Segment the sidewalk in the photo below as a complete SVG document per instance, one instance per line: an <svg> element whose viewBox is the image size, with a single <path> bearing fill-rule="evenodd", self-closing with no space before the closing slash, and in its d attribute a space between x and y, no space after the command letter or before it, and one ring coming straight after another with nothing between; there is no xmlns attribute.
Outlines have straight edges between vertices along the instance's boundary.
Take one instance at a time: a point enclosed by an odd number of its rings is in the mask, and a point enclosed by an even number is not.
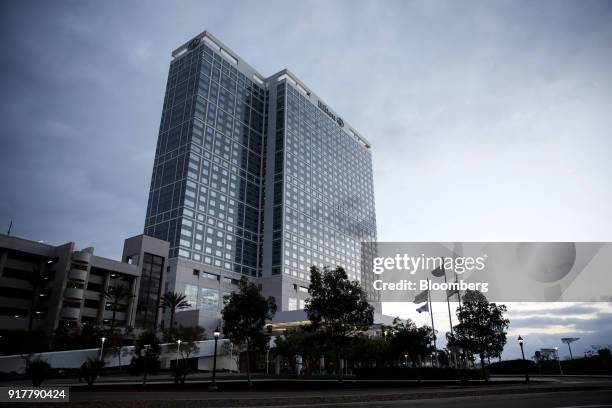
<svg viewBox="0 0 612 408"><path fill-rule="evenodd" d="M338 382L336 377L330 376L325 378L315 377L281 376L280 377L260 375L252 375L252 382L259 384L258 389L269 389L277 385L283 389L287 386L292 389L299 388L348 388L352 386L372 386L376 388L386 385L392 388L407 386L408 387L420 386L424 387L461 386L460 381L455 379L445 380L376 380L363 380L352 377L344 378L343 387L337 387ZM126 373L118 375L101 375L94 384L94 388L98 390L109 389L117 390L130 389L143 386L143 376L131 376ZM532 384L543 383L560 383L571 384L609 381L612 385L612 376L596 375L530 375ZM218 384L225 384L232 388L238 388L247 382L246 376L234 373L221 373L216 376ZM43 386L70 386L76 389L88 387L85 382L72 377L52 378L45 380ZM148 387L155 385L163 388L174 387L174 378L166 372L154 375L148 375L146 383ZM182 390L198 388L198 384L204 386L211 381L211 373L192 373L187 378ZM524 375L494 375L490 377L489 384L522 384L524 380ZM27 379L0 381L0 386L31 386L31 381ZM471 380L466 385L473 386L486 383L482 380Z"/></svg>

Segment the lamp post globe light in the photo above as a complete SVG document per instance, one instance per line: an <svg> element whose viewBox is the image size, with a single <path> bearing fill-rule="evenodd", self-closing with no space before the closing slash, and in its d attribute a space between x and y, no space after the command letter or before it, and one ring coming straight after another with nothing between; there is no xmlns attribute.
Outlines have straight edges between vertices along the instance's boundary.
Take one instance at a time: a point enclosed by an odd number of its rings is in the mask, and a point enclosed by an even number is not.
<svg viewBox="0 0 612 408"><path fill-rule="evenodd" d="M104 343L106 339L106 337L101 337L101 345L99 354L98 359L98 363L101 363L103 360L103 355ZM100 369L101 367L97 368L96 369L97 373L96 374L96 378L99 378L100 376Z"/></svg>
<svg viewBox="0 0 612 408"><path fill-rule="evenodd" d="M525 382L528 383L530 382L529 375L529 368L526 363L523 346L524 341L522 337L519 335L518 339L517 339L520 346L522 356L522 360L524 364L525 368Z"/></svg>
<svg viewBox="0 0 612 408"><path fill-rule="evenodd" d="M216 379L216 368L217 350L217 346L218 340L220 336L220 331L218 327L214 330L213 334L214 338L214 346L213 363L212 378L212 382L210 386L209 387L210 390L217 390Z"/></svg>
<svg viewBox="0 0 612 408"><path fill-rule="evenodd" d="M103 353L104 343L106 339L106 337L101 337L101 343L100 352L99 361L102 361L103 357Z"/></svg>

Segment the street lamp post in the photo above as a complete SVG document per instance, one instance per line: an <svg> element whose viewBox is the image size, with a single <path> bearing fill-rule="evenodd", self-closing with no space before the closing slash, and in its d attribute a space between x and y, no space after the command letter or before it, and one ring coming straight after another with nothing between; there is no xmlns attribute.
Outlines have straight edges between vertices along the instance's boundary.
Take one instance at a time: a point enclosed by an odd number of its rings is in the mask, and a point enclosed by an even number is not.
<svg viewBox="0 0 612 408"><path fill-rule="evenodd" d="M273 339L274 339L271 335L268 339L268 346L266 352L266 374L269 375L269 359L270 351L272 347ZM270 327L269 333L271 333L271 326L267 326Z"/></svg>
<svg viewBox="0 0 612 408"><path fill-rule="evenodd" d="M145 346L144 344L144 351L145 349L143 365L144 369L143 380L143 386L146 385L147 373L147 363L149 351L150 344L146 344Z"/></svg>
<svg viewBox="0 0 612 408"><path fill-rule="evenodd" d="M555 353L557 358L558 364L559 365L560 375L563 375L562 365L561 364L559 356L559 348L557 347L555 347Z"/></svg>
<svg viewBox="0 0 612 408"><path fill-rule="evenodd" d="M176 365L177 377L179 374L179 370L180 354L180 346L182 341L179 338L177 341L177 346L176 361Z"/></svg>
<svg viewBox="0 0 612 408"><path fill-rule="evenodd" d="M99 363L103 361L103 353L104 343L106 339L105 337L101 337L101 343L100 352L98 360L98 364ZM99 378L100 376L100 368L102 367L97 367L96 370L96 377Z"/></svg>
<svg viewBox="0 0 612 408"><path fill-rule="evenodd" d="M99 361L102 361L103 355L103 353L104 343L106 339L105 337L101 337L101 345L100 352Z"/></svg>
<svg viewBox="0 0 612 408"><path fill-rule="evenodd" d="M217 390L216 379L216 371L217 349L217 345L220 334L220 330L217 326L213 334L214 338L214 350L213 363L212 382L210 386L209 387L210 390Z"/></svg>
<svg viewBox="0 0 612 408"><path fill-rule="evenodd" d="M408 367L408 354L404 354L405 360L405 366Z"/></svg>
<svg viewBox="0 0 612 408"><path fill-rule="evenodd" d="M522 357L523 363L524 361L525 371L525 382L528 383L530 382L529 375L529 368L526 363L523 346L523 342L524 342L523 338L519 335L518 340L520 346Z"/></svg>

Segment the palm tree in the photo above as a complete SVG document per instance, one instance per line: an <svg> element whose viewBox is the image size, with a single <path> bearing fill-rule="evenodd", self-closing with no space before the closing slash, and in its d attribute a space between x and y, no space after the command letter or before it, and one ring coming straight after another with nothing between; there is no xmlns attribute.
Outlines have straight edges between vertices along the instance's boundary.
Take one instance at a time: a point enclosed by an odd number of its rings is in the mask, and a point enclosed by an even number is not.
<svg viewBox="0 0 612 408"><path fill-rule="evenodd" d="M112 313L111 328L111 332L113 331L115 323L116 317L116 313L118 309L120 304L127 303L132 300L135 296L127 286L120 284L116 286L111 286L108 290L103 292L102 296L110 302L111 302L113 314Z"/></svg>
<svg viewBox="0 0 612 408"><path fill-rule="evenodd" d="M169 331L170 337L172 332L174 323L174 318L176 311L184 309L191 307L191 306L184 294L175 292L168 292L164 294L160 300L160 306L164 311L168 309L170 313L170 326Z"/></svg>

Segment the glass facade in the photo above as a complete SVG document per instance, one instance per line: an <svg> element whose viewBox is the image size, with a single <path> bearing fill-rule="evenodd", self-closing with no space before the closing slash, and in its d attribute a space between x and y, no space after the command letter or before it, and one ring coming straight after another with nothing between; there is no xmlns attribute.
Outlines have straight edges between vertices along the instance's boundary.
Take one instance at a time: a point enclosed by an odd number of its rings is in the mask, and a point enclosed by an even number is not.
<svg viewBox="0 0 612 408"><path fill-rule="evenodd" d="M272 288L267 294L276 297L280 310L303 309L307 293L310 266L343 266L350 278L366 284L372 279L361 270L370 255L364 256L360 242L377 240L370 147L314 96L295 80L288 81L286 70L266 79L204 32L174 52L169 71L152 177L144 233L170 242L171 290L185 293L191 305L207 314L221 310L224 296L236 287L237 277L246 276ZM285 293L284 283L295 287L294 294ZM200 279L211 273L217 280ZM281 279L281 286L266 279Z"/></svg>
<svg viewBox="0 0 612 408"><path fill-rule="evenodd" d="M370 150L343 129L343 122L331 117L310 100L309 95L283 80L276 84L276 127L274 203L274 235L272 273L288 275L303 281L309 281L309 266L343 266L351 280L370 281L369 277L362 273L362 259L361 242L376 241L376 226L371 155ZM294 308L294 303L292 298L288 308Z"/></svg>
<svg viewBox="0 0 612 408"><path fill-rule="evenodd" d="M180 257L252 277L260 275L261 217L261 184L263 137L266 96L264 88L248 78L219 54L203 43L187 54L174 60L170 67L151 184L145 227L145 234L169 241L171 257Z"/></svg>
<svg viewBox="0 0 612 408"><path fill-rule="evenodd" d="M159 256L145 253L143 258L142 271L138 295L136 317L136 325L140 327L155 327L157 323L157 319L159 307L159 300L161 289L161 278L164 265L164 258Z"/></svg>
<svg viewBox="0 0 612 408"><path fill-rule="evenodd" d="M190 306L187 310L199 309L206 314L214 317L220 310L220 294L218 290L191 284L185 284L184 291L183 291Z"/></svg>

